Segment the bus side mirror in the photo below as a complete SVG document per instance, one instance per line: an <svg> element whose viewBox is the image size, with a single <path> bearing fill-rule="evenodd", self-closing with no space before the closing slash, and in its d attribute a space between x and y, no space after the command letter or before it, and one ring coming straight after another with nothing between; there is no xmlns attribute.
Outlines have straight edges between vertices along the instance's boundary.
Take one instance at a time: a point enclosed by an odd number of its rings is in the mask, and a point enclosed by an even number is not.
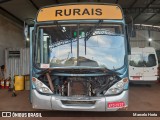
<svg viewBox="0 0 160 120"><path fill-rule="evenodd" d="M34 19L30 18L28 18L24 20L24 39L27 41L29 41L29 27L34 25Z"/></svg>
<svg viewBox="0 0 160 120"><path fill-rule="evenodd" d="M29 38L27 37L29 36L28 31L29 28L28 25L24 25L24 36L26 41L28 41Z"/></svg>

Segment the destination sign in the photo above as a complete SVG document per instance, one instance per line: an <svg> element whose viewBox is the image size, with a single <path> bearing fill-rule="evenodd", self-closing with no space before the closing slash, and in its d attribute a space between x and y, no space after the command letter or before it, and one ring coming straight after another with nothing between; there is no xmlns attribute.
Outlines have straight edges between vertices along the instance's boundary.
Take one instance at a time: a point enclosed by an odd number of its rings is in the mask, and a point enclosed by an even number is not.
<svg viewBox="0 0 160 120"><path fill-rule="evenodd" d="M58 20L76 20L89 19L99 19L118 20L122 20L122 17L123 19L121 8L120 10L119 6L113 5L105 5L97 4L99 5L93 4L75 4L73 5L69 5L57 6L42 8L39 12L37 16L37 22L51 21Z"/></svg>

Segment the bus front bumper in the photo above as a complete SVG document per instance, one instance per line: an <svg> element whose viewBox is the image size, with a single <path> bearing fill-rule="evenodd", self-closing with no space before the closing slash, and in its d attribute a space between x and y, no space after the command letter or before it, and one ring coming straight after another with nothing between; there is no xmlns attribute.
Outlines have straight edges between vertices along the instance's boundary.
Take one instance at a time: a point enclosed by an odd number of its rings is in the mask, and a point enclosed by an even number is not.
<svg viewBox="0 0 160 120"><path fill-rule="evenodd" d="M121 108L125 108L128 107L128 90L122 92L121 94L113 96L99 97L64 97L53 95L45 95L41 94L34 89L32 91L32 107L36 109L40 109L55 110L75 111L115 111ZM119 105L122 104L123 102L123 105Z"/></svg>

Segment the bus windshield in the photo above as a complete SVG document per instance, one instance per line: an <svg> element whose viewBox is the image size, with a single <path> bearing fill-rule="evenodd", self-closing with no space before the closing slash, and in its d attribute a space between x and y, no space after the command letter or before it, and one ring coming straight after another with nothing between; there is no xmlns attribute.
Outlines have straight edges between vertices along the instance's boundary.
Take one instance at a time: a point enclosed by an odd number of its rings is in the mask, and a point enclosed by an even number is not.
<svg viewBox="0 0 160 120"><path fill-rule="evenodd" d="M87 67L92 68L96 67L112 69L117 69L123 66L124 64L125 50L124 35L123 26L120 24L114 24L102 23L98 22L100 23L90 24L85 23L79 24L81 23L71 24L62 24L58 23L53 25L43 26L38 27L37 37L36 44L37 45L36 50L36 57L35 61L38 66L39 64L39 67L44 64L48 64L50 68L55 68L59 67L61 68L66 67L64 68L71 67L80 67L85 68Z"/></svg>

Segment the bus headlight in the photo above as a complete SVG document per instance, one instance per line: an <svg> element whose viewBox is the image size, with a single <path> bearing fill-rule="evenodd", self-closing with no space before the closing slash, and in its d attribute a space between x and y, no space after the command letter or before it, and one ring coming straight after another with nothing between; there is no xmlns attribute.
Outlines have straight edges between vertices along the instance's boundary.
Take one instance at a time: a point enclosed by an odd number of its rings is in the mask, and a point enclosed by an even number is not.
<svg viewBox="0 0 160 120"><path fill-rule="evenodd" d="M44 93L48 93L52 94L53 93L46 85L36 78L32 78L32 81L38 91Z"/></svg>
<svg viewBox="0 0 160 120"><path fill-rule="evenodd" d="M128 79L126 78L123 79L116 83L112 86L106 91L103 92L104 95L112 95L116 94L121 93L124 89L125 84L128 83Z"/></svg>

